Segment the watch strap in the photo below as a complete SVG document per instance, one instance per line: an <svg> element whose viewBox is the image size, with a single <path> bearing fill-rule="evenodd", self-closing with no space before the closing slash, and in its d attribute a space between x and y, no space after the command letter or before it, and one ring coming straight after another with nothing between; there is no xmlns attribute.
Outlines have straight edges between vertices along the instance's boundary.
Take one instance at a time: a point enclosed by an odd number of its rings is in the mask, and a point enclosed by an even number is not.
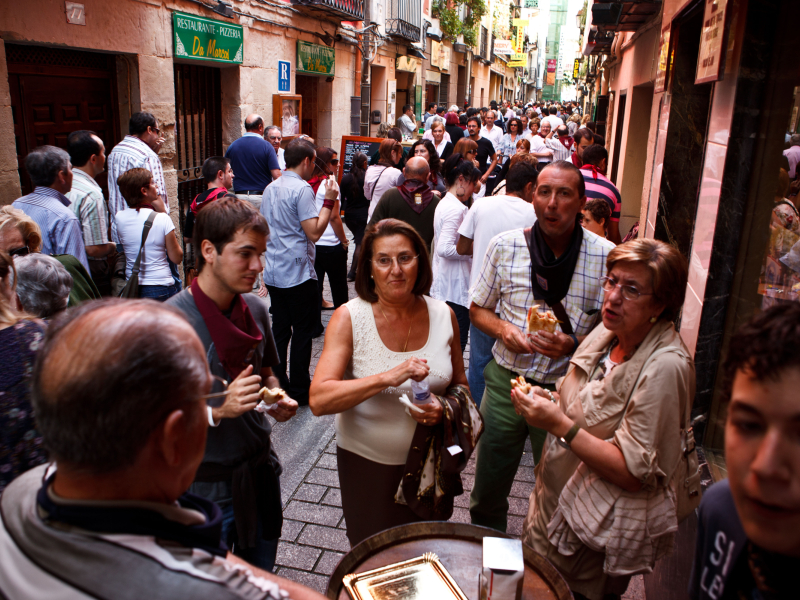
<svg viewBox="0 0 800 600"><path fill-rule="evenodd" d="M562 439L567 445L571 444L572 440L574 439L578 432L581 428L581 426L575 423L564 436Z"/></svg>

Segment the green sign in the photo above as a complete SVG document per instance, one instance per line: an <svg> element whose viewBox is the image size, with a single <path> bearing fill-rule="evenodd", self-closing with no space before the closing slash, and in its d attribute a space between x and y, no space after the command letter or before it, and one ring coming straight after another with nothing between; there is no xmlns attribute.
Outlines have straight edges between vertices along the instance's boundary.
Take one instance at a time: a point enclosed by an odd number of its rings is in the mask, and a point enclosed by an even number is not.
<svg viewBox="0 0 800 600"><path fill-rule="evenodd" d="M296 73L301 74L326 76L333 77L335 73L335 49L320 45L297 40L297 62Z"/></svg>
<svg viewBox="0 0 800 600"><path fill-rule="evenodd" d="M243 26L237 25L178 12L173 12L173 25L175 38L174 45L174 56L178 58L236 64L241 64L243 60Z"/></svg>

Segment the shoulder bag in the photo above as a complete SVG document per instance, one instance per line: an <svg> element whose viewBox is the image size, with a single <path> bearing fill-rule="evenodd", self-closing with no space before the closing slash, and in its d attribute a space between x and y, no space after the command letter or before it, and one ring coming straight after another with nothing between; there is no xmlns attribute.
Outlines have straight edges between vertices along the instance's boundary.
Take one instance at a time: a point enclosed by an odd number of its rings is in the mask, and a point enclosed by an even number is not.
<svg viewBox="0 0 800 600"><path fill-rule="evenodd" d="M130 277L119 295L120 298L129 298L133 299L139 297L139 276L140 264L144 249L144 245L157 213L153 210L146 220L144 224L141 242L140 249L132 269L131 277Z"/></svg>

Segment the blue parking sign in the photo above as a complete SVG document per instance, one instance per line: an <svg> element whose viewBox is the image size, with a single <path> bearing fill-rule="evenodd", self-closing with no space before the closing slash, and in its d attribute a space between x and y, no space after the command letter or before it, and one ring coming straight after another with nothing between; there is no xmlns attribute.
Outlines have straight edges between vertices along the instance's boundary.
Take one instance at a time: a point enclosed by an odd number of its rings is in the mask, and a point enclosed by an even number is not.
<svg viewBox="0 0 800 600"><path fill-rule="evenodd" d="M290 92L290 77L291 69L290 62L286 61L279 61L279 92Z"/></svg>

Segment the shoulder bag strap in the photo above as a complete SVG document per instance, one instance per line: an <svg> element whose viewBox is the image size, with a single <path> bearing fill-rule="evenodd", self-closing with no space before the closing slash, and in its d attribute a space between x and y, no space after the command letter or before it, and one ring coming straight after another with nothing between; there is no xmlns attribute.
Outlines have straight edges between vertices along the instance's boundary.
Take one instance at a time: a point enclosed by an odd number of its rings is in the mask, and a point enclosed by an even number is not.
<svg viewBox="0 0 800 600"><path fill-rule="evenodd" d="M557 318L561 323L560 325L563 332L568 335L574 335L574 331L569 317L560 300L552 305L548 304ZM532 228L524 228L524 234L531 260L531 280L532 288L535 276L534 265L534 261L532 249Z"/></svg>
<svg viewBox="0 0 800 600"><path fill-rule="evenodd" d="M146 220L144 224L142 236L140 249L132 269L131 279L134 275L138 275L140 268L140 264L144 249L144 246L150 230L156 216L156 212L153 210Z"/></svg>
<svg viewBox="0 0 800 600"><path fill-rule="evenodd" d="M382 176L389 167L384 167L384 169L380 174L373 185L371 190L370 197L370 202L372 198L377 185L380 180Z"/></svg>

